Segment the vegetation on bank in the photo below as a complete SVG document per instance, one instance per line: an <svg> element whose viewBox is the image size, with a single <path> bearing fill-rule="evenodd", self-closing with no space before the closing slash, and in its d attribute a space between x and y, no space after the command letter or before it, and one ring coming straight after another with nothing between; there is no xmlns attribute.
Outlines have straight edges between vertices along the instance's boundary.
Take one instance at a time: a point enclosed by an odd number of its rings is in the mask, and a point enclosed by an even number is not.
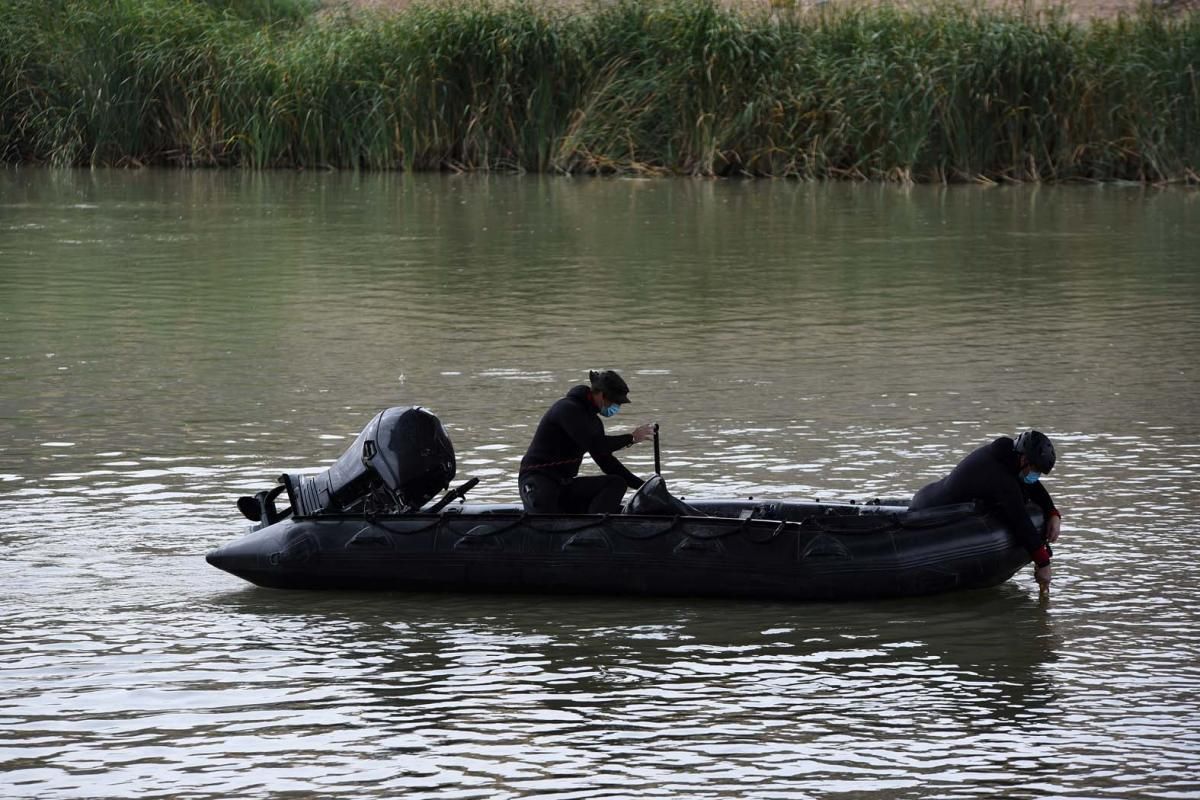
<svg viewBox="0 0 1200 800"><path fill-rule="evenodd" d="M314 12L318 4L304 0L5 0L0 5L0 161L66 165L186 165L387 169L526 170L568 173L662 173L907 180L1200 180L1200 14L1168 18L1153 13L1080 25L1054 15L1031 16L954 8L920 11L877 8L801 14L731 9L709 0L618 0L568 12L520 2L414 6L397 13Z"/></svg>

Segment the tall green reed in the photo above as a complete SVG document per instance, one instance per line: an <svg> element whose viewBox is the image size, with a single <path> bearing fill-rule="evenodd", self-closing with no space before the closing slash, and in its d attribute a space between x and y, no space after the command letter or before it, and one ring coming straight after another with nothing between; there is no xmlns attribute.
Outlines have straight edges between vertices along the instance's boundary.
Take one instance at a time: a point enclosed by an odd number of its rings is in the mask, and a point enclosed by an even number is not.
<svg viewBox="0 0 1200 800"><path fill-rule="evenodd" d="M62 164L159 164L378 169L532 170L571 173L629 172L903 180L1197 180L1200 158L1200 16L1168 19L1151 13L1079 25L1061 16L967 11L953 6L923 11L864 8L808 14L787 10L735 10L710 0L614 1L571 13L521 2L417 5L394 15L330 10L312 14L304 0L9 0L0 6L0 160Z"/></svg>

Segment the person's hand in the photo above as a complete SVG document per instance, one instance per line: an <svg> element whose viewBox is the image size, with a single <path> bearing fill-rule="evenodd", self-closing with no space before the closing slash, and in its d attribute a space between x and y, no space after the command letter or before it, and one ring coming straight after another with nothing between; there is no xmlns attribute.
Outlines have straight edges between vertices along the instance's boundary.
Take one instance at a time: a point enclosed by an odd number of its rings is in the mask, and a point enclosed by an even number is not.
<svg viewBox="0 0 1200 800"><path fill-rule="evenodd" d="M653 438L654 434L654 423L647 423L636 428L632 433L633 444L648 440Z"/></svg>
<svg viewBox="0 0 1200 800"><path fill-rule="evenodd" d="M1052 571L1050 563L1043 566L1035 568L1035 578L1042 594L1049 594L1052 576Z"/></svg>
<svg viewBox="0 0 1200 800"><path fill-rule="evenodd" d="M1057 541L1061 532L1061 517L1056 514L1050 517L1046 524L1046 541L1052 544Z"/></svg>

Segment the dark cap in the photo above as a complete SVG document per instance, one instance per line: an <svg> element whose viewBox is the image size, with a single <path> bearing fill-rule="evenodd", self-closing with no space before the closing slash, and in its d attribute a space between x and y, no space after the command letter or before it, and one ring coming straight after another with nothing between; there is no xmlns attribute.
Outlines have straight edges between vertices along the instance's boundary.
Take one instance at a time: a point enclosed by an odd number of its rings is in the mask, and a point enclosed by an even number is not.
<svg viewBox="0 0 1200 800"><path fill-rule="evenodd" d="M593 391L603 392L608 399L618 404L625 404L630 402L628 395L629 387L617 372L610 370L602 371L589 371L589 379Z"/></svg>

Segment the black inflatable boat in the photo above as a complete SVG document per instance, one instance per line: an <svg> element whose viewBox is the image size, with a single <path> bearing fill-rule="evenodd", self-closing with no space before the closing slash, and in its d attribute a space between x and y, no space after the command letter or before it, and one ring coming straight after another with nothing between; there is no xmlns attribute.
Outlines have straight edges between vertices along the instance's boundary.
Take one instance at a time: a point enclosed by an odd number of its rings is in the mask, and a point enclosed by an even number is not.
<svg viewBox="0 0 1200 800"><path fill-rule="evenodd" d="M282 475L278 487L238 501L243 514L259 523L247 536L209 552L207 562L252 583L272 588L567 593L716 596L802 600L842 600L908 596L1000 585L1030 560L999 520L969 505L908 512L904 504L878 500L863 504L740 499L682 501L670 495L660 476L653 476L625 505L621 513L606 515L537 515L524 513L520 505L468 504L463 497L477 482L474 478L426 508L426 504L454 478L454 453L441 422L426 410L414 407L382 411L329 470L314 476ZM286 491L290 506L276 511L275 500ZM1036 525L1041 511L1030 507Z"/></svg>

